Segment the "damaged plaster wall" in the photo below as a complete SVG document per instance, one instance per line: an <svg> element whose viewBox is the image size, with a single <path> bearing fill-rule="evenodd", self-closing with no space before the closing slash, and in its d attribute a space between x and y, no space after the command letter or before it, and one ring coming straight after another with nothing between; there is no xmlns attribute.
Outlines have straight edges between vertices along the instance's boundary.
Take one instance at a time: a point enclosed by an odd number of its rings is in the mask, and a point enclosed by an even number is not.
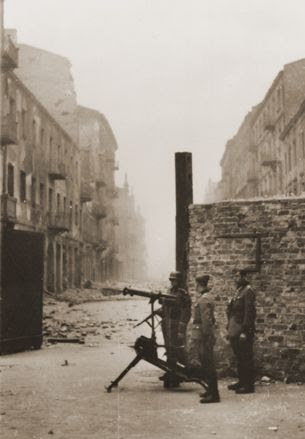
<svg viewBox="0 0 305 439"><path fill-rule="evenodd" d="M193 297L195 293L195 276L200 273L207 273L211 276L210 283L216 306L217 334L217 366L221 375L232 373L232 353L226 338L226 306L235 289L232 273L233 268L255 268L256 254L256 238L216 238L220 235L229 234L261 233L261 271L249 275L250 282L256 292L257 302L256 338L255 345L256 367L258 375L266 374L273 378L305 381L305 207L305 198L291 198L245 201L229 201L206 205L193 205L189 207L190 219L190 233L188 253L188 286Z"/></svg>
<svg viewBox="0 0 305 439"><path fill-rule="evenodd" d="M71 63L67 58L42 49L23 44L19 44L19 66L15 73L22 81L35 95L38 99L48 110L56 120L68 133L77 144L78 142L78 135L77 102L75 87L73 78L71 72Z"/></svg>

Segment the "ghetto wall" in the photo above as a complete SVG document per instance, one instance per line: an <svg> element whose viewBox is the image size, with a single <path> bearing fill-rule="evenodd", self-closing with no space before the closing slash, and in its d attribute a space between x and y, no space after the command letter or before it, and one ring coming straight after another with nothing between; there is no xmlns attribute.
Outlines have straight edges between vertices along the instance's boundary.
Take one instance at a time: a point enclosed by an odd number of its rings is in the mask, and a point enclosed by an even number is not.
<svg viewBox="0 0 305 439"><path fill-rule="evenodd" d="M207 273L211 276L210 280L211 292L214 295L217 325L217 338L216 351L217 365L220 375L232 375L235 369L230 347L226 339L226 306L235 289L232 273L233 268L248 268L255 269L257 260L261 264L260 271L249 273L249 280L256 293L257 309L255 351L257 376L266 375L278 379L286 379L292 381L305 381L305 198L290 197L281 199L266 199L250 201L229 201L205 205L193 205L189 207L190 221L190 235L188 245L188 288L194 298L195 291L195 278L197 274Z"/></svg>

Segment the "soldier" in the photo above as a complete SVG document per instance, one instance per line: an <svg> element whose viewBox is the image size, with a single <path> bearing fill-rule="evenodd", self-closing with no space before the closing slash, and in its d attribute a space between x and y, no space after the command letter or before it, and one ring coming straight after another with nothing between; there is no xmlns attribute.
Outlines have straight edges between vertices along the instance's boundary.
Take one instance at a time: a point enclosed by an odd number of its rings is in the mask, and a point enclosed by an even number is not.
<svg viewBox="0 0 305 439"><path fill-rule="evenodd" d="M217 376L213 352L215 343L214 327L215 323L214 312L214 303L208 287L209 275L196 276L196 289L198 296L194 309L193 325L189 353L190 358L189 363L190 369L207 382L208 388L206 392L200 394L200 403L212 403L220 401Z"/></svg>
<svg viewBox="0 0 305 439"><path fill-rule="evenodd" d="M237 289L235 294L229 303L227 311L228 321L228 337L237 362L238 382L228 386L228 390L234 390L239 394L254 393L254 370L253 347L255 328L256 307L255 306L255 294L250 286L246 276L247 270L239 270L239 272L234 271L235 281Z"/></svg>
<svg viewBox="0 0 305 439"><path fill-rule="evenodd" d="M170 300L162 299L162 307L161 311L162 321L162 328L167 358L167 362L170 367L174 368L178 362L185 363L186 359L185 356L186 330L191 314L191 299L187 291L181 288L182 277L180 272L171 272L169 278L171 285L167 293L174 296L178 299L174 302ZM164 381L164 387L178 387L180 380L172 374L167 373L159 378Z"/></svg>

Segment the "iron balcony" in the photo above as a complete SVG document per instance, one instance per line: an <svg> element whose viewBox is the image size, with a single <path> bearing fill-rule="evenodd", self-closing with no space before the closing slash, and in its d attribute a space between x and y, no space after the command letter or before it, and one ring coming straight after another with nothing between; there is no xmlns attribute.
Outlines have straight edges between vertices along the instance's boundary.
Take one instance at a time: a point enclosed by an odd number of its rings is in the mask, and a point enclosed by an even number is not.
<svg viewBox="0 0 305 439"><path fill-rule="evenodd" d="M48 172L51 179L56 180L65 180L67 176L67 172L65 163L61 162L60 162L57 160L51 159L49 166L49 170Z"/></svg>
<svg viewBox="0 0 305 439"><path fill-rule="evenodd" d="M275 168L280 162L274 154L268 153L264 153L260 155L261 160L260 161L262 166Z"/></svg>
<svg viewBox="0 0 305 439"><path fill-rule="evenodd" d="M97 203L96 202L93 206L92 211L93 215L99 220L105 218L107 215L106 207L103 204Z"/></svg>
<svg viewBox="0 0 305 439"><path fill-rule="evenodd" d="M247 181L250 182L254 182L258 180L258 178L257 169L253 165L248 168L247 177Z"/></svg>
<svg viewBox="0 0 305 439"><path fill-rule="evenodd" d="M101 188L106 186L106 184L105 180L103 176L98 176L100 177L96 177L95 181L97 189Z"/></svg>
<svg viewBox="0 0 305 439"><path fill-rule="evenodd" d="M10 196L10 195L6 194L2 194L1 197L1 220L5 222L16 223L17 219L17 213L16 208L17 202L16 198Z"/></svg>
<svg viewBox="0 0 305 439"><path fill-rule="evenodd" d="M12 116L6 116L8 117L4 117L1 123L1 145L4 146L10 144L16 144L17 142L17 126L16 122Z"/></svg>
<svg viewBox="0 0 305 439"><path fill-rule="evenodd" d="M54 213L50 212L48 214L48 229L56 233L60 233L64 232L69 231L70 227L70 221L69 214L66 212L58 212Z"/></svg>

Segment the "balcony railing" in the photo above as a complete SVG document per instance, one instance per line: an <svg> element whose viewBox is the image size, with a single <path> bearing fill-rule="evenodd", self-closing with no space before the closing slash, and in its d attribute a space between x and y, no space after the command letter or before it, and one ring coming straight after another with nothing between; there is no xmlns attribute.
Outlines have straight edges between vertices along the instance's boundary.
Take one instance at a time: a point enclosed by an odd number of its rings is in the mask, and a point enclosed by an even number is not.
<svg viewBox="0 0 305 439"><path fill-rule="evenodd" d="M8 116L3 118L1 125L1 144L2 146L10 144L16 144L17 142L17 126L16 122L13 117Z"/></svg>
<svg viewBox="0 0 305 439"><path fill-rule="evenodd" d="M6 222L15 223L16 223L17 217L16 208L17 202L16 198L12 197L7 194L2 194L1 197L1 220Z"/></svg>
<svg viewBox="0 0 305 439"><path fill-rule="evenodd" d="M93 215L99 220L105 218L107 215L106 207L103 205L99 203L95 203L93 206L92 211Z"/></svg>
<svg viewBox="0 0 305 439"><path fill-rule="evenodd" d="M96 186L98 189L106 186L106 182L104 177L102 175L97 177L96 178L95 180Z"/></svg>
<svg viewBox="0 0 305 439"><path fill-rule="evenodd" d="M276 167L279 162L279 161L275 155L270 153L264 153L260 155L260 160L261 166L270 167L274 168L275 167Z"/></svg>
<svg viewBox="0 0 305 439"><path fill-rule="evenodd" d="M275 118L270 116L271 117L266 118L266 120L264 122L264 130L272 132L273 130L274 132L276 122Z"/></svg>
<svg viewBox="0 0 305 439"><path fill-rule="evenodd" d="M49 170L48 172L51 179L56 180L65 180L67 176L67 171L65 163L59 161L54 159L51 159L49 166Z"/></svg>
<svg viewBox="0 0 305 439"><path fill-rule="evenodd" d="M48 216L48 229L56 233L60 233L62 232L69 231L70 227L70 221L69 214L66 212L58 212L54 213L49 211Z"/></svg>
<svg viewBox="0 0 305 439"><path fill-rule="evenodd" d="M252 164L251 163L248 167L247 174L247 181L250 182L254 182L258 180L258 172L257 167Z"/></svg>
<svg viewBox="0 0 305 439"><path fill-rule="evenodd" d="M2 68L5 69L14 69L18 67L18 50L19 50L14 44L9 36L5 36L3 44L2 61Z"/></svg>
<svg viewBox="0 0 305 439"><path fill-rule="evenodd" d="M93 198L92 191L93 193L92 188L89 182L84 182L84 180L81 184L81 194L80 199L81 197L81 202L84 203L92 201L92 196Z"/></svg>

